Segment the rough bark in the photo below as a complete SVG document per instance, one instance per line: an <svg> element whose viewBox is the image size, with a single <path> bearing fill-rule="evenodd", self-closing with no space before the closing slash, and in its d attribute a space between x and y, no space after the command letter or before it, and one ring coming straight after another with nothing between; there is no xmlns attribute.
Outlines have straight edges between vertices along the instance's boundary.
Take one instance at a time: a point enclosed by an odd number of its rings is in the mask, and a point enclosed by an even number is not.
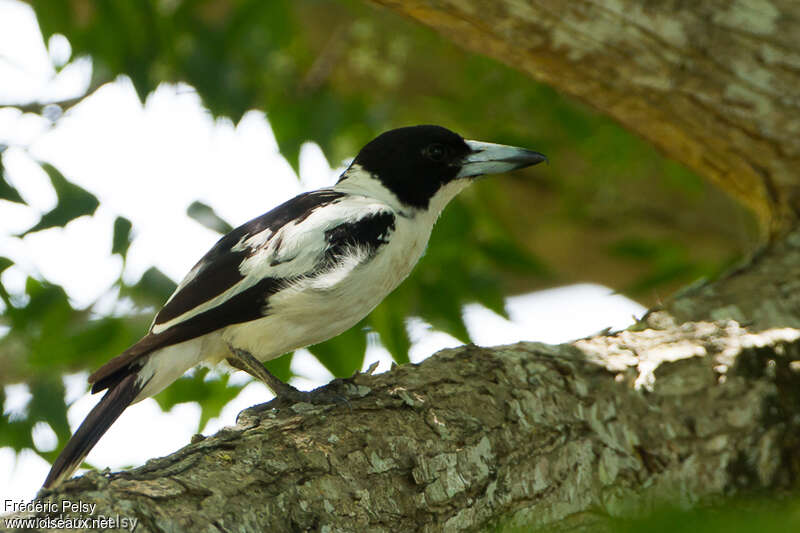
<svg viewBox="0 0 800 533"><path fill-rule="evenodd" d="M674 323L702 320L735 320L756 331L774 327L785 327L800 328L800 230L795 230L784 238L758 252L743 265L712 283L705 281L697 283L683 290L663 306Z"/></svg>
<svg viewBox="0 0 800 533"><path fill-rule="evenodd" d="M798 319L800 293L784 293L782 311L764 315L758 306L743 320L759 325L749 331L733 321L679 323L666 309L654 312L630 331L604 334L559 346L527 343L495 348L466 347L445 351L418 365L408 365L377 376L361 375L342 387L350 403L327 406L303 405L242 413L237 425L132 471L114 474L91 473L66 484L46 498L98 503L94 515L136 517L141 531L267 530L272 531L461 531L495 525L503 529L535 525L587 531L604 530L611 518L636 516L663 502L690 506L749 490L793 487L800 472L800 417L800 329L779 326ZM784 244L764 252L742 271L675 299L707 298L707 294L725 295L730 284L761 283L768 271L776 287L796 279L796 271L786 267L800 255L797 233Z"/></svg>
<svg viewBox="0 0 800 533"><path fill-rule="evenodd" d="M800 212L800 179L796 171L800 162L800 4L791 0L752 0L692 2L643 2L639 0L586 0L570 2L551 0L371 0L425 23L468 49L493 56L547 84L578 97L653 143L669 156L682 162L730 193L757 213L766 230L775 236L792 227Z"/></svg>

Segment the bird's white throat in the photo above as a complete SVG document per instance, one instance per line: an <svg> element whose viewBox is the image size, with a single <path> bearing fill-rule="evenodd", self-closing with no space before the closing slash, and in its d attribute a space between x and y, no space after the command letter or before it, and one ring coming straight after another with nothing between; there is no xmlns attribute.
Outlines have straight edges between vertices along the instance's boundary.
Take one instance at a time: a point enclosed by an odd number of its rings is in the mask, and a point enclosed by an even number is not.
<svg viewBox="0 0 800 533"><path fill-rule="evenodd" d="M357 164L352 164L345 172L341 180L334 186L335 190L349 194L361 195L376 199L392 208L396 212L406 216L420 215L426 218L431 218L434 223L446 205L459 193L471 184L473 180L467 179L458 179L451 181L440 188L429 201L428 208L423 210L409 206L403 204L392 191L387 188L378 178Z"/></svg>

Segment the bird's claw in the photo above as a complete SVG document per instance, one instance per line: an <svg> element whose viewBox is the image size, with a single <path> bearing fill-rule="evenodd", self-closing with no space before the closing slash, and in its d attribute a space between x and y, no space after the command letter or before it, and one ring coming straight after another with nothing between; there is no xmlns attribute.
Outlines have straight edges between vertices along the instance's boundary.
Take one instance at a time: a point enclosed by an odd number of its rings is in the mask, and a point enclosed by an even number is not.
<svg viewBox="0 0 800 533"><path fill-rule="evenodd" d="M237 423L241 417L247 418L269 410L292 406L303 403L320 406L325 405L345 405L352 411L351 404L347 396L345 386L351 382L352 378L338 378L333 380L329 384L310 391L302 391L290 385L286 384L273 399L267 402L250 407L241 411L237 417Z"/></svg>
<svg viewBox="0 0 800 533"><path fill-rule="evenodd" d="M301 391L293 387L289 390L280 393L273 401L279 405L286 404L289 406L300 403L306 403L314 405L339 405L344 404L351 408L349 400L347 396L345 387L349 382L351 378L336 378L328 384L310 391Z"/></svg>

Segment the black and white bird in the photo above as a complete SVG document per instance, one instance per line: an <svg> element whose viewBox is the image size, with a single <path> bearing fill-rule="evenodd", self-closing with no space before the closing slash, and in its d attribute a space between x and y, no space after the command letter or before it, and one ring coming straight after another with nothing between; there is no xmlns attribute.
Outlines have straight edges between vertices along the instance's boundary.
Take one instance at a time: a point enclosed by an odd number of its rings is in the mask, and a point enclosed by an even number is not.
<svg viewBox="0 0 800 533"><path fill-rule="evenodd" d="M154 320L146 336L89 376L92 392L107 391L73 435L53 465L43 487L54 487L70 476L109 427L129 405L156 394L199 363L215 364L224 360L265 382L278 397L298 397L303 394L271 375L262 363L292 350L321 342L340 334L360 321L408 276L423 253L435 222L446 204L480 175L508 171L545 161L545 155L527 149L468 140L442 127L427 125L388 130L365 146L333 187L303 193L222 237L185 277Z"/></svg>

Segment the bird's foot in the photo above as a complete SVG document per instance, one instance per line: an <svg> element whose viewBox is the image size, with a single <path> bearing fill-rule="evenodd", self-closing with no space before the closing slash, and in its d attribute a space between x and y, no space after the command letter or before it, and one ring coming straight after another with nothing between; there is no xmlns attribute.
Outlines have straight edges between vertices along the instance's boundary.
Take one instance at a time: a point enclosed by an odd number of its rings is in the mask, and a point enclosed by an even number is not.
<svg viewBox="0 0 800 533"><path fill-rule="evenodd" d="M301 404L309 404L318 406L329 405L333 406L344 405L352 409L348 396L347 389L352 378L337 378L326 385L309 391L302 391L288 384L282 384L274 398L267 402L250 407L240 412L237 421L242 417L247 418L269 410L291 407Z"/></svg>
<svg viewBox="0 0 800 533"><path fill-rule="evenodd" d="M325 385L310 391L302 391L273 377L267 384L277 396L270 401L250 407L242 411L237 418L237 423L240 417L247 418L269 410L295 406L299 404L324 405L345 405L352 411L351 397L363 397L369 393L370 389L359 385L354 381L361 375L372 375L378 366L378 362L374 362L364 373L357 371L348 378L337 378Z"/></svg>
<svg viewBox="0 0 800 533"><path fill-rule="evenodd" d="M289 406L300 403L305 403L315 405L337 405L344 404L349 407L350 405L347 395L346 386L350 378L346 379L337 378L328 384L309 391L301 391L290 385L287 385L285 390L280 391L274 399L270 402L276 406Z"/></svg>

